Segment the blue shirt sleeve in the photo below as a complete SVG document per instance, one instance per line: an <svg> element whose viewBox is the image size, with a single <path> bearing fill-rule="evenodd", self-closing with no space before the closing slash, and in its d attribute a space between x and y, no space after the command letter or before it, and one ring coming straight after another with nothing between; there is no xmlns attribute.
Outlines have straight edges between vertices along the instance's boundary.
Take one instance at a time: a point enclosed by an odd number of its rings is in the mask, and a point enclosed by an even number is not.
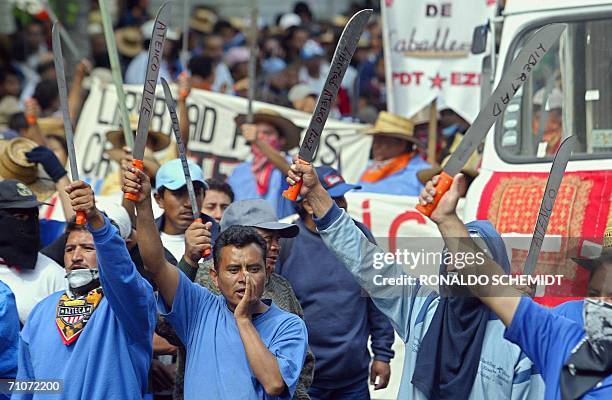
<svg viewBox="0 0 612 400"><path fill-rule="evenodd" d="M88 225L89 229L93 236L96 249L100 280L103 290L111 308L128 335L136 342L151 342L156 322L155 300L152 287L138 272L130 257L124 241L120 236L116 228L104 216L105 224L101 229L94 229Z"/></svg>
<svg viewBox="0 0 612 400"><path fill-rule="evenodd" d="M306 328L304 322L298 317L294 315L283 322L279 328L277 334L270 344L269 351L276 357L281 375L288 388L287 396L279 397L283 399L291 399L295 390L306 355L308 343Z"/></svg>
<svg viewBox="0 0 612 400"><path fill-rule="evenodd" d="M565 360L573 348L584 336L584 331L582 326L574 321L555 314L549 310L539 305L529 298L522 297L510 325L506 330L504 337L508 340L518 345L533 362L546 381L547 376L558 376Z"/></svg>
<svg viewBox="0 0 612 400"><path fill-rule="evenodd" d="M162 316L168 320L175 330L178 336L187 348L190 346L194 338L194 334L199 323L211 307L216 297L207 289L198 284L189 281L185 274L179 273L179 282L171 309L168 309L163 298L159 295L158 302L158 309Z"/></svg>
<svg viewBox="0 0 612 400"><path fill-rule="evenodd" d="M18 347L20 326L14 294L7 285L0 281L0 378L11 378L15 377L17 370Z"/></svg>
<svg viewBox="0 0 612 400"><path fill-rule="evenodd" d="M376 307L371 298L367 298L368 316L368 324L370 328L371 344L371 348L374 355L374 359L388 363L394 356L394 351L391 349L395 338L394 330L388 318Z"/></svg>

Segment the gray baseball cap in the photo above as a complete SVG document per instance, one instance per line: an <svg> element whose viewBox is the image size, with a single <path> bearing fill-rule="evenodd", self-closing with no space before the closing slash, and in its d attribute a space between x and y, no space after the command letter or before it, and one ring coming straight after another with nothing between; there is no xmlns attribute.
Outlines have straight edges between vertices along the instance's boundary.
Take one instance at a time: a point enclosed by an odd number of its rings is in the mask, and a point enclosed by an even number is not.
<svg viewBox="0 0 612 400"><path fill-rule="evenodd" d="M233 203L226 209L220 222L221 231L223 231L231 226L236 225L249 226L269 230L279 231L281 237L290 238L297 236L299 229L298 225L278 222L278 219L272 207L267 201L260 199L248 199L239 201Z"/></svg>

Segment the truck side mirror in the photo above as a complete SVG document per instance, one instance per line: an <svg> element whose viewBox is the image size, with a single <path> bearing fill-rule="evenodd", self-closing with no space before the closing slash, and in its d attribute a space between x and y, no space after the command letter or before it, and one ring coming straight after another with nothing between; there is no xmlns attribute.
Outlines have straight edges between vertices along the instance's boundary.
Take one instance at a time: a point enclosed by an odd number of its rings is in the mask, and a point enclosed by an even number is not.
<svg viewBox="0 0 612 400"><path fill-rule="evenodd" d="M474 28L471 49L471 53L475 55L484 53L486 50L487 42L488 24L477 26Z"/></svg>

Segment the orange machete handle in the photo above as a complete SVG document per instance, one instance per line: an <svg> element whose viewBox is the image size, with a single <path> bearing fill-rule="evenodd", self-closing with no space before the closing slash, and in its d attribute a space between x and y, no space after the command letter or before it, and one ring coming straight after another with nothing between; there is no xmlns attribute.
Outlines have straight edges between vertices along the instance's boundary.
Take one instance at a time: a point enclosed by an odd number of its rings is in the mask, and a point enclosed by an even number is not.
<svg viewBox="0 0 612 400"><path fill-rule="evenodd" d="M300 179L296 184L291 186L287 189L283 191L282 196L291 201L296 201L299 195L302 185L302 180ZM305 165L309 165L309 163L298 158L297 162Z"/></svg>
<svg viewBox="0 0 612 400"><path fill-rule="evenodd" d="M83 211L77 211L76 214L76 224L79 225L84 225L87 221L86 217L86 213Z"/></svg>
<svg viewBox="0 0 612 400"><path fill-rule="evenodd" d="M132 166L139 170L144 171L144 165L143 160L134 159ZM134 202L138 200L138 195L133 193L125 193L124 198L127 200L133 201Z"/></svg>
<svg viewBox="0 0 612 400"><path fill-rule="evenodd" d="M211 250L209 249L205 249L202 253L202 257L205 258L211 255ZM201 223L202 221L202 219L200 218L196 218L195 221Z"/></svg>
<svg viewBox="0 0 612 400"><path fill-rule="evenodd" d="M417 210L427 217L431 217L431 215L437 206L442 197L450 188L453 182L453 177L442 171L439 176L438 181L435 187L436 193L434 197L433 202L428 204L424 206L420 204L416 207Z"/></svg>

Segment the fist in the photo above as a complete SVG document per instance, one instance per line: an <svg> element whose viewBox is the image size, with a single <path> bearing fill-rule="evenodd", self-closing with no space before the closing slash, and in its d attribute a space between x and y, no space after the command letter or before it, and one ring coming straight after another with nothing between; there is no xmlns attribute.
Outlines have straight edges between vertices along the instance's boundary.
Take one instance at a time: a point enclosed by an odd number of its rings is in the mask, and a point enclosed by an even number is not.
<svg viewBox="0 0 612 400"><path fill-rule="evenodd" d="M72 183L66 187L65 191L69 196L72 208L75 212L84 211L88 219L96 217L98 212L95 206L95 199L94 192L90 185L80 180Z"/></svg>
<svg viewBox="0 0 612 400"><path fill-rule="evenodd" d="M199 217L189 226L185 233L185 261L194 267L198 267L198 263L205 251L211 249L211 233L212 223L208 222L204 225Z"/></svg>
<svg viewBox="0 0 612 400"><path fill-rule="evenodd" d="M179 94L180 98L186 98L190 94L191 88L190 78L188 74L186 72L182 72L179 76L178 82L179 88Z"/></svg>
<svg viewBox="0 0 612 400"><path fill-rule="evenodd" d="M257 137L257 126L254 124L250 124L246 123L248 124L242 124L240 127L242 135L245 139L247 141L252 143L256 141Z"/></svg>
<svg viewBox="0 0 612 400"><path fill-rule="evenodd" d="M150 201L151 191L151 185L149 177L142 171L136 168L132 165L122 163L122 191L125 193L130 193L136 195L137 197L136 203L140 203L146 200Z"/></svg>
<svg viewBox="0 0 612 400"><path fill-rule="evenodd" d="M39 118L41 111L41 109L37 101L33 98L29 98L24 101L25 106L24 110L24 114L29 124L30 123L31 125L30 121L35 121Z"/></svg>

